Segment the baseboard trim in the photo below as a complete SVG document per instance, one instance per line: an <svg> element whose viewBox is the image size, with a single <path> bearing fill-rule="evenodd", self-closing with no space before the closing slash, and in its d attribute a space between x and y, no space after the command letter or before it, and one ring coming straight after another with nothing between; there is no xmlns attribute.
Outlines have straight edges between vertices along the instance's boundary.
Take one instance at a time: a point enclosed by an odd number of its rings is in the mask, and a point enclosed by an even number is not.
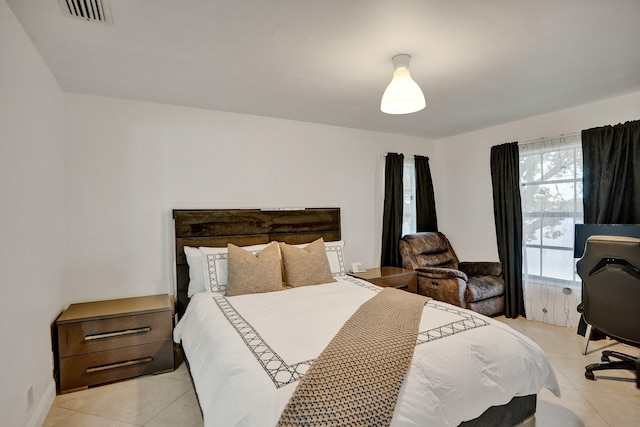
<svg viewBox="0 0 640 427"><path fill-rule="evenodd" d="M56 394L56 383L52 378L45 392L41 398L32 416L27 425L27 427L38 427L42 426L45 420L54 401Z"/></svg>

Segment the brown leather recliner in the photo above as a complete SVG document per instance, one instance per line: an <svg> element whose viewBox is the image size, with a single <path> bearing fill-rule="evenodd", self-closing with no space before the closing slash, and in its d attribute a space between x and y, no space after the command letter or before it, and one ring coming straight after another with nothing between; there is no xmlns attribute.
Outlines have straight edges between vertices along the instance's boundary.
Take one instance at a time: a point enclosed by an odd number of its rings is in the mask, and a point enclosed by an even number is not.
<svg viewBox="0 0 640 427"><path fill-rule="evenodd" d="M404 236L399 242L399 249L406 268L416 270L418 278L418 293L442 301L486 315L496 315L504 312L504 294L505 284L502 275L502 267L500 262L460 262L445 235L439 232L423 232Z"/></svg>

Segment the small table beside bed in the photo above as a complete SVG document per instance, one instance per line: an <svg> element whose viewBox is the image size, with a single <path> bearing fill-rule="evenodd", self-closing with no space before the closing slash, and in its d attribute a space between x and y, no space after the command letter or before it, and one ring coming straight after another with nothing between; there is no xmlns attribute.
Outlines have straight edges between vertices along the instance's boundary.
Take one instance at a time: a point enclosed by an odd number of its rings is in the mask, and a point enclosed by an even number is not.
<svg viewBox="0 0 640 427"><path fill-rule="evenodd" d="M325 360L325 348L332 345L352 318L367 304L389 292L403 294L402 298L423 298L417 321L418 327L406 372L397 392L397 401L391 403L390 426L514 426L535 414L537 393L544 387L559 396L559 388L551 364L539 346L529 339L501 322L452 305L426 298L392 289L386 290L367 281L346 274L339 208L296 210L174 210L176 257L178 323L174 331L174 340L181 344L192 378L206 426L277 426L297 389L315 360ZM267 263L267 252L274 252L274 241L283 265L276 273L272 267L269 272L285 281L266 290L238 291L238 278L253 266L238 272L237 253ZM321 269L305 264L308 251L318 260L318 251L322 252L324 265ZM298 279L311 271L317 278ZM355 365L369 362L354 360Z"/></svg>

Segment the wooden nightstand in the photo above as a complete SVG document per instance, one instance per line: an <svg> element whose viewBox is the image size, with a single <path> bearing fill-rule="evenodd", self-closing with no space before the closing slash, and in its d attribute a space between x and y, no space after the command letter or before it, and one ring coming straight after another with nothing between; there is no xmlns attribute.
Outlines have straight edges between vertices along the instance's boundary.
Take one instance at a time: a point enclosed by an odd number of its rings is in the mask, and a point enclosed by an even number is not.
<svg viewBox="0 0 640 427"><path fill-rule="evenodd" d="M417 276L415 271L396 267L385 266L385 267L374 268L368 269L362 272L348 273L350 275L370 282L378 286L385 287L394 287L416 293L417 291Z"/></svg>
<svg viewBox="0 0 640 427"><path fill-rule="evenodd" d="M69 392L95 385L146 374L173 370L173 345L172 340L173 318L173 307L169 296L165 294L150 296L72 304L60 315L56 322L60 376L59 387L61 393Z"/></svg>

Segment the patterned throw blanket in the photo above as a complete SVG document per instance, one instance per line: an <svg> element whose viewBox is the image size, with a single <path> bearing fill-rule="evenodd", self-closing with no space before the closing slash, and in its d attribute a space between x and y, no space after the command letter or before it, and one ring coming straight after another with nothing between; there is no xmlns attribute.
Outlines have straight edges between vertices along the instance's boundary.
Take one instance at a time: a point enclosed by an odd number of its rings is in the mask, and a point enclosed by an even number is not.
<svg viewBox="0 0 640 427"><path fill-rule="evenodd" d="M413 355L423 307L430 298L391 288L386 288L363 304L343 326L320 355L316 358L296 389L279 420L278 427L310 426L389 426L392 418L399 390Z"/></svg>

